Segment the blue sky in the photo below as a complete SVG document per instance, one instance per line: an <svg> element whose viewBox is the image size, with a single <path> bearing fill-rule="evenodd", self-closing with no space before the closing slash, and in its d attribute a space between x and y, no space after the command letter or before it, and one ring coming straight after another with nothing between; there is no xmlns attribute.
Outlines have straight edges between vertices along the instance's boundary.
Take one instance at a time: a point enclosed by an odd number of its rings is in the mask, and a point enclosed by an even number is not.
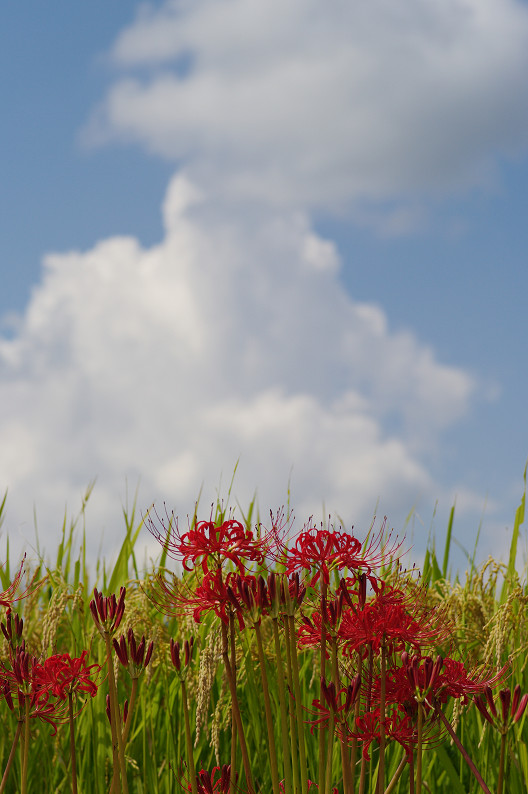
<svg viewBox="0 0 528 794"><path fill-rule="evenodd" d="M502 553L522 487L522 472L528 456L526 346L528 142L528 12L523 2L416 0L398 11L381 0L365 6L293 2L288 5L230 0L124 5L95 2L81 8L60 2L5 9L0 52L3 102L0 259L2 265L0 369L2 462L0 487L10 489L5 531L22 543L32 538L33 501L45 545L53 546L66 502L74 514L84 487L98 476L88 520L101 527L109 554L116 537L125 480L140 483L140 506L166 498L181 514L189 510L202 482L208 496L241 458L236 493L244 504L257 486L263 513L283 502L291 469L293 502L300 522L324 505L361 529L377 502L397 528L416 505L416 548L419 555L438 499L437 534L456 495L458 539L469 547L485 505L482 552Z"/></svg>

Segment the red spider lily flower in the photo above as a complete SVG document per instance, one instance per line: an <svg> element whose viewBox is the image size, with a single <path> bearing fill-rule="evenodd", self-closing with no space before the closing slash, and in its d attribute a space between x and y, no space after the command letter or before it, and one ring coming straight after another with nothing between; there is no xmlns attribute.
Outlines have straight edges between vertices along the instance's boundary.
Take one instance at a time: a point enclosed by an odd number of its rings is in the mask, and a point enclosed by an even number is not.
<svg viewBox="0 0 528 794"><path fill-rule="evenodd" d="M294 548L287 550L286 565L286 573L290 574L301 569L312 571L311 587L321 578L327 587L329 583L330 572L336 570L351 569L356 575L363 571L370 576L372 571L386 559L393 556L403 543L397 542L390 547L390 537L385 540L385 521L378 534L370 537L366 542L362 543L353 535L345 532L318 529L309 525L297 537Z"/></svg>
<svg viewBox="0 0 528 794"><path fill-rule="evenodd" d="M185 533L180 532L177 518L172 513L166 524L156 513L154 520L149 513L147 526L152 535L157 539L172 558L181 561L185 570L192 571L200 561L204 574L222 567L226 560L231 561L242 575L246 571L246 563L253 562L262 563L269 548L269 541L255 536L252 530L245 528L243 524L233 518L217 524L213 521L199 521Z"/></svg>
<svg viewBox="0 0 528 794"><path fill-rule="evenodd" d="M184 655L184 669L182 672L182 666L180 653L181 649L180 643L175 641L171 637L170 644L170 650L171 660L181 680L183 680L186 671L189 667L192 660L192 655L194 644L194 636L189 640L185 640L183 647Z"/></svg>
<svg viewBox="0 0 528 794"><path fill-rule="evenodd" d="M98 664L86 665L88 653L85 649L79 658L73 658L68 654L56 654L49 657L42 664L38 663L34 665L32 674L35 687L41 691L47 691L60 700L64 700L71 694L78 692L83 692L93 697L97 694L98 685L91 677L99 673L101 668Z"/></svg>
<svg viewBox="0 0 528 794"><path fill-rule="evenodd" d="M484 693L474 698L475 704L485 719L495 727L504 732L513 724L517 723L523 715L528 704L528 694L524 694L521 698L521 689L518 683L513 690L513 697L510 689L503 689L499 691L499 698L501 705L501 711L502 721L499 717L495 704L491 687L486 686Z"/></svg>
<svg viewBox="0 0 528 794"><path fill-rule="evenodd" d="M393 711L384 719L386 740L393 740L397 742L404 748L408 761L412 759L413 747L416 741L415 729L408 715L403 715L397 711ZM378 708L356 718L356 730L343 734L349 739L356 739L362 743L362 754L366 760L370 762L369 749L373 741L380 742L381 734L380 713Z"/></svg>
<svg viewBox="0 0 528 794"><path fill-rule="evenodd" d="M221 767L214 767L211 773L203 769L196 775L197 790L199 794L228 794L230 790L231 778L231 765L224 765ZM187 790L192 791L192 786L188 783Z"/></svg>
<svg viewBox="0 0 528 794"><path fill-rule="evenodd" d="M192 614L194 621L200 624L203 613L214 612L225 624L229 624L229 615L231 611L236 612L241 630L244 624L238 601L236 607L231 603L229 588L233 583L236 574L231 572L224 576L221 568L205 575L200 585L193 590L183 587L177 580L171 583L159 575L157 581L162 591L158 601L158 607L166 614L179 615L183 612Z"/></svg>
<svg viewBox="0 0 528 794"><path fill-rule="evenodd" d="M361 681L361 676L356 676L348 686L337 690L333 682L326 683L325 677L321 677L321 690L323 697L323 701L317 699L312 702L313 709L320 715L318 719L309 723L311 726L311 733L313 733L315 727L323 723L327 727L331 714L338 722L343 723L354 706L360 691Z"/></svg>
<svg viewBox="0 0 528 794"><path fill-rule="evenodd" d="M493 675L489 675L485 670L469 672L461 662L446 658L444 662L444 669L438 678L436 695L441 702L445 702L448 696L461 700L465 705L470 697L484 693L495 684L503 678L508 668L507 664Z"/></svg>
<svg viewBox="0 0 528 794"><path fill-rule="evenodd" d="M312 647L319 647L321 643L322 631L324 625L326 636L332 641L336 641L338 637L338 630L343 610L344 596L340 590L338 598L327 600L323 595L318 610L309 617L303 615L301 624L298 634L298 644L299 648ZM328 659L328 649L326 653Z"/></svg>
<svg viewBox="0 0 528 794"><path fill-rule="evenodd" d="M32 592L29 586L24 592L17 596L16 593L19 587L24 572L23 568L26 556L25 554L19 568L12 582L6 590L0 593L0 606L3 606L9 609L12 605L14 603L21 600Z"/></svg>
<svg viewBox="0 0 528 794"><path fill-rule="evenodd" d="M137 644L133 629L129 628L126 639L123 634L119 640L113 638L113 646L117 656L122 665L127 668L132 678L138 678L143 671L148 665L152 656L154 645L153 641L150 642L147 649L144 635Z"/></svg>
<svg viewBox="0 0 528 794"><path fill-rule="evenodd" d="M16 612L13 619L11 609L8 607L6 614L6 623L1 622L0 627L12 651L14 651L15 648L22 635L23 629L23 620Z"/></svg>
<svg viewBox="0 0 528 794"><path fill-rule="evenodd" d="M234 609L242 612L244 618L248 619L253 626L260 625L262 616L269 614L271 606L271 599L265 579L261 576L257 577L250 575L242 576L239 574L231 578L231 584L227 586L228 596Z"/></svg>
<svg viewBox="0 0 528 794"><path fill-rule="evenodd" d="M115 593L105 598L95 587L94 592L94 598L90 602L89 606L95 623L99 631L102 635L115 633L117 630L123 618L125 607L126 588L121 586L120 591L119 599L116 598Z"/></svg>
<svg viewBox="0 0 528 794"><path fill-rule="evenodd" d="M385 586L379 590L377 595L361 609L348 609L343 615L339 631L339 638L344 644L344 653L348 655L356 650L366 656L369 646L376 654L384 644L389 653L403 650L406 645L419 649L422 645L440 641L448 632L448 626L440 624L439 615L432 609L421 603L421 598L407 595L397 588Z"/></svg>

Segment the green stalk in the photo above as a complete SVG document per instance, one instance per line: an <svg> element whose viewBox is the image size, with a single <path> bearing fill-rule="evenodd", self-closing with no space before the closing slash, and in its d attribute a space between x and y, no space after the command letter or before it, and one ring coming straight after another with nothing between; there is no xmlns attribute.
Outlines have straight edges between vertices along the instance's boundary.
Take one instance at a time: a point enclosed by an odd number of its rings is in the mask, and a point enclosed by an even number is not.
<svg viewBox="0 0 528 794"><path fill-rule="evenodd" d="M356 763L358 740L354 737L351 742L350 747L350 790L351 794L355 794L355 785ZM360 699L359 696L356 700L354 711L354 728L356 723L356 719L359 717L360 705ZM363 660L358 652L358 660L357 675L361 675L362 671Z"/></svg>
<svg viewBox="0 0 528 794"><path fill-rule="evenodd" d="M423 706L422 702L418 702L417 738L416 763L416 794L422 794L422 750L423 728Z"/></svg>
<svg viewBox="0 0 528 794"><path fill-rule="evenodd" d="M351 772L348 748L344 736L343 731L340 738L340 748L343 783L343 788L344 794L352 794L351 779ZM333 682L337 693L340 689L340 680L337 655L337 641L332 637L332 674ZM342 723L344 729L344 719Z"/></svg>
<svg viewBox="0 0 528 794"><path fill-rule="evenodd" d="M289 707L290 741L292 766L293 788L295 794L299 794L299 771L297 761L300 755L298 749L298 740L296 722L294 711L292 707L292 694L294 691L291 648L289 633L289 624L288 617L285 615L284 623L287 673L287 677L290 697Z"/></svg>
<svg viewBox="0 0 528 794"><path fill-rule="evenodd" d="M75 740L74 722L73 703L73 694L70 690L68 694L68 714L69 722L70 744L71 767L72 773L72 794L77 794L77 767L76 763Z"/></svg>
<svg viewBox="0 0 528 794"><path fill-rule="evenodd" d="M335 725L335 719L333 713L331 713L327 739L327 751L325 761L325 790L329 792L331 791L332 777L333 743L333 737Z"/></svg>
<svg viewBox="0 0 528 794"><path fill-rule="evenodd" d="M265 657L260 626L257 622L255 628L259 661L264 699L265 713L267 726L270 766L272 781L272 785L274 794L280 794L280 790L277 759L276 748L274 736L273 718L272 716L268 682L265 663Z"/></svg>
<svg viewBox="0 0 528 794"><path fill-rule="evenodd" d="M117 696L117 690L112 659L112 654L111 635L105 631L105 638L109 684L109 686L112 738L117 743L113 745L117 748L122 790L123 794L128 794L128 785L126 771L123 740L123 736L121 728L121 720Z"/></svg>
<svg viewBox="0 0 528 794"><path fill-rule="evenodd" d="M367 684L366 709L367 713L370 709L372 689L373 665L373 653L372 644L369 645L369 662ZM366 781L367 763L368 763L364 755L362 753L359 787L359 794L364 794Z"/></svg>
<svg viewBox="0 0 528 794"><path fill-rule="evenodd" d="M7 763L0 785L0 794L4 792L10 769L12 765L14 758L16 750L21 734L24 722L23 720L18 720L17 727L11 749Z"/></svg>
<svg viewBox="0 0 528 794"><path fill-rule="evenodd" d="M406 763L406 756L404 752L403 757L395 772L395 773L388 786L385 790L384 794L391 794L395 787L405 767Z"/></svg>
<svg viewBox="0 0 528 794"><path fill-rule="evenodd" d="M29 746L30 735L29 724L29 717L30 705L29 696L25 695L25 711L24 730L23 753L21 781L21 794L27 794L27 774L28 768Z"/></svg>
<svg viewBox="0 0 528 794"><path fill-rule="evenodd" d="M233 708L232 705L231 712L231 750L230 757L231 769L229 794L235 794L236 762L237 732ZM229 614L230 642L230 651L231 667L236 687L236 657L235 634L235 617L232 609Z"/></svg>
<svg viewBox="0 0 528 794"><path fill-rule="evenodd" d="M380 731L379 754L378 787L378 791L382 794L385 784L385 750L386 742L385 727L386 705L386 666L387 658L385 640L383 636L381 647L381 669L380 692Z"/></svg>
<svg viewBox="0 0 528 794"><path fill-rule="evenodd" d="M324 608L326 601L327 586L323 578L320 607L321 613L321 632L320 655L320 674L321 678L320 693L320 702L323 702L324 698L322 687L322 682L326 675L326 655L327 635ZM323 722L319 726L319 754L318 758L319 762L319 773L318 780L319 794L325 794L325 786L326 776L325 772L326 756L326 728Z"/></svg>
<svg viewBox="0 0 528 794"><path fill-rule="evenodd" d="M139 679L136 677L132 677L132 687L127 717L123 733L123 744L125 748L126 746L131 726L132 720L132 714L136 703L139 684Z"/></svg>
<svg viewBox="0 0 528 794"><path fill-rule="evenodd" d="M504 780L505 767L506 749L507 741L506 730L501 730L501 742L500 755L499 772L497 788L497 794L502 794L503 790Z"/></svg>
<svg viewBox="0 0 528 794"><path fill-rule="evenodd" d="M233 675L228 648L227 628L223 621L221 622L222 632L222 643L223 649L222 654L230 691L233 711L237 729L242 756L248 794L255 794L253 784L251 770L241 715L236 690L236 682Z"/></svg>
<svg viewBox="0 0 528 794"><path fill-rule="evenodd" d="M188 768L191 779L191 788L192 794L197 794L197 790L196 771L194 762L192 742L190 726L189 710L186 686L185 682L183 679L181 683L185 730L186 748Z"/></svg>
<svg viewBox="0 0 528 794"><path fill-rule="evenodd" d="M436 715L440 718L454 742L462 756L468 765L482 790L488 794L492 794L485 783L475 765L460 741L454 730L441 709L435 705L434 710Z"/></svg>
<svg viewBox="0 0 528 794"><path fill-rule="evenodd" d="M299 747L299 761L301 781L301 788L302 794L307 794L308 790L306 753L304 731L303 713L301 695L297 654L297 648L295 638L295 624L293 615L288 615L289 629L289 636L292 666L292 673L296 713L298 741Z"/></svg>
<svg viewBox="0 0 528 794"><path fill-rule="evenodd" d="M277 665L277 678L279 699L281 726L281 732L283 756L283 767L285 786L285 794L291 794L292 790L292 775L290 750L288 738L288 717L286 703L285 680L284 671L278 627L278 620L275 616L272 620L275 652L275 657Z"/></svg>

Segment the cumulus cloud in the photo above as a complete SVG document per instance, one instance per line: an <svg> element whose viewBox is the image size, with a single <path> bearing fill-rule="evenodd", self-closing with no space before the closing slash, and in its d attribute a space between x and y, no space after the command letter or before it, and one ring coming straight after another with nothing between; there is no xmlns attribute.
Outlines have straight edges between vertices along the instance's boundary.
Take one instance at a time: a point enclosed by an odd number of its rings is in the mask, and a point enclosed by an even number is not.
<svg viewBox="0 0 528 794"><path fill-rule="evenodd" d="M256 0L167 0L158 7L143 5L134 23L117 38L112 55L121 72L85 130L85 140L94 142L112 139L136 141L165 158L186 163L194 180L225 195L259 198L271 204L319 208L441 194L491 184L497 157L513 153L528 144L528 7L519 0L416 0L396 5L385 0L360 3L270 0L264 4ZM417 209L405 205L381 227L384 232L415 227Z"/></svg>
<svg viewBox="0 0 528 794"><path fill-rule="evenodd" d="M285 501L290 472L297 515L304 520L325 504L351 522L368 523L379 496L395 518L404 515L417 500L439 495L427 466L427 445L467 411L476 385L465 371L444 365L410 333L393 333L381 308L352 301L339 282L339 255L330 241L319 238L302 212L246 211L243 223L234 223L232 208L217 203L180 174L171 181L164 204L165 234L159 245L144 249L134 238L117 237L102 241L86 252L73 251L45 257L43 276L12 339L0 339L0 436L2 443L0 482L10 487L8 529L31 537L32 505L27 503L28 493L35 499L44 541L55 538L65 501L73 510L88 482L97 475L90 542L93 552L105 528L108 549L120 536L119 502L126 475L131 483L141 478L141 505L164 499L182 511L191 510L203 482L211 492L222 474L227 484L237 459L241 459L234 492L244 507L257 488L261 510L276 509Z"/></svg>

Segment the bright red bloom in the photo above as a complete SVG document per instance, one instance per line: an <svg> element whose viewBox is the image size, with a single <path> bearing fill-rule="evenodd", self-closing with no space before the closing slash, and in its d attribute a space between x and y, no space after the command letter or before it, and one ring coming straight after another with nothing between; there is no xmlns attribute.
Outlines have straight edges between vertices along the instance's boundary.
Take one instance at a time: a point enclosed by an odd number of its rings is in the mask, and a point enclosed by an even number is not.
<svg viewBox="0 0 528 794"><path fill-rule="evenodd" d="M231 773L231 765L224 765L221 767L214 767L211 773L203 769L196 775L197 788L198 794L228 794L230 789ZM186 790L193 791L190 783Z"/></svg>
<svg viewBox="0 0 528 794"><path fill-rule="evenodd" d="M199 562L205 574L222 567L225 560L230 560L242 575L246 569L245 563L251 562L262 563L269 548L269 543L263 538L255 537L252 530L245 528L243 524L233 518L217 524L213 521L198 521L185 533L180 532L177 518L172 514L166 523L155 513L155 520L149 515L147 523L148 529L172 558L181 561L185 570L192 571Z"/></svg>
<svg viewBox="0 0 528 794"><path fill-rule="evenodd" d="M62 701L75 692L83 692L93 697L97 692L98 687L92 676L100 671L100 666L95 663L91 665L86 664L88 653L85 649L79 658L73 658L68 654L56 654L49 657L42 664L38 663L34 665L32 673L34 686L36 690L49 693Z"/></svg>
<svg viewBox="0 0 528 794"><path fill-rule="evenodd" d="M385 734L386 740L393 740L399 743L405 750L408 760L412 759L413 746L416 740L415 730L411 720L408 715L402 715L399 711L394 711L385 718ZM349 733L348 738L356 739L362 743L362 754L366 760L370 761L369 748L373 741L380 742L381 735L380 710L376 709L356 718L356 730Z"/></svg>
<svg viewBox="0 0 528 794"><path fill-rule="evenodd" d="M447 626L440 626L434 609L427 608L419 599L408 595L396 588L383 586L372 600L366 603L363 609L349 609L343 615L338 634L345 646L344 653L349 654L356 650L365 656L370 645L376 654L384 644L389 653L403 650L406 645L419 649L422 644L429 644L434 641L439 641L447 631Z"/></svg>
<svg viewBox="0 0 528 794"><path fill-rule="evenodd" d="M318 529L309 525L299 534L292 549L287 550L286 571L288 575L302 569L313 572L310 583L313 587L320 577L328 587L330 571L348 569L357 574L363 571L369 575L382 561L396 552L403 545L397 542L389 549L389 539L384 539L385 523L379 533L362 543L353 535L346 532Z"/></svg>
<svg viewBox="0 0 528 794"><path fill-rule="evenodd" d="M23 568L26 555L24 555L18 571L8 588L0 593L0 605L9 608L16 602L30 594L30 588L28 587L24 592L17 596L16 593L19 587L24 572Z"/></svg>

